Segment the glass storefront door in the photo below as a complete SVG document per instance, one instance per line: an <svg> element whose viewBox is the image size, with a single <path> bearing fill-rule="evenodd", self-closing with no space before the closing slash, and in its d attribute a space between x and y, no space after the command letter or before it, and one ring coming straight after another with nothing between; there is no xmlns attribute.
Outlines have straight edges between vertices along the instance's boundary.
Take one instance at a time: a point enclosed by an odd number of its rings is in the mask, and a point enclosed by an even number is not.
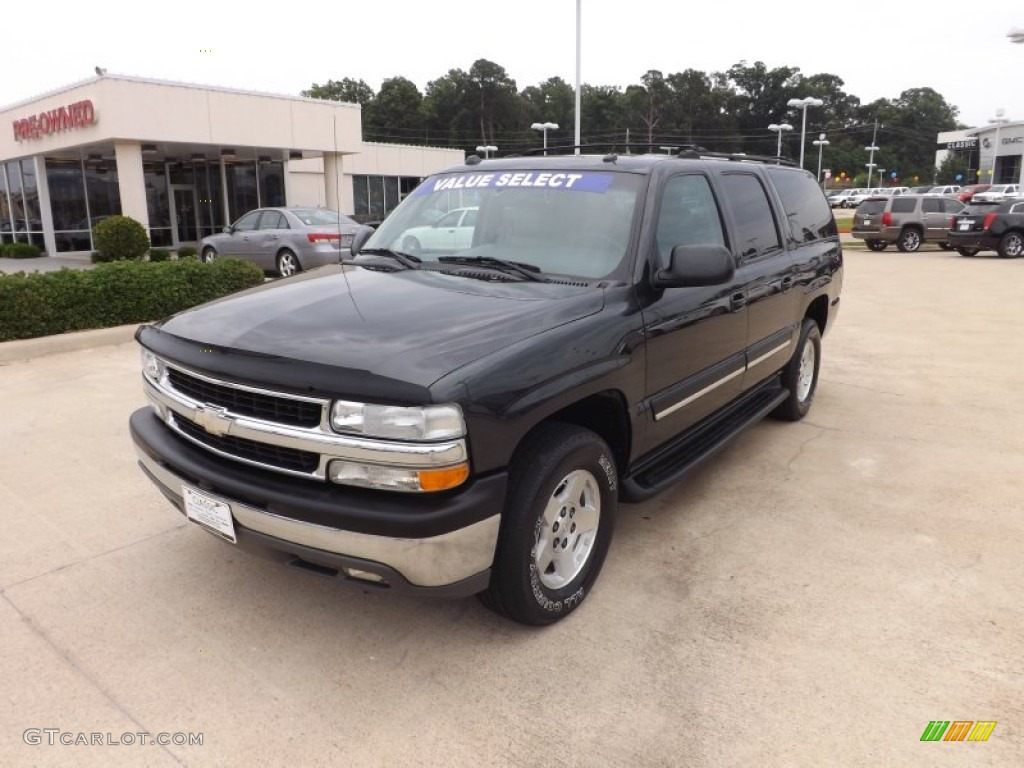
<svg viewBox="0 0 1024 768"><path fill-rule="evenodd" d="M174 224L173 230L174 238L173 246L176 248L185 244L195 244L199 240L197 214L197 199L195 187L190 185L171 185L172 195L171 199L173 208L171 213Z"/></svg>

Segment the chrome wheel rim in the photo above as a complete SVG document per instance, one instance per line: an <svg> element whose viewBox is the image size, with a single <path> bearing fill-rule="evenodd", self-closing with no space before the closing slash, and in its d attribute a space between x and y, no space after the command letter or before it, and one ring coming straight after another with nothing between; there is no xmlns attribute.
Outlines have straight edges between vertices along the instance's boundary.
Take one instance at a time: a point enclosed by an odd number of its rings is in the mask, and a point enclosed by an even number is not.
<svg viewBox="0 0 1024 768"><path fill-rule="evenodd" d="M597 479L589 471L580 469L570 472L558 483L539 520L536 544L534 548L534 562L541 585L553 590L564 588L576 578L585 566L594 547L600 521L601 496Z"/></svg>
<svg viewBox="0 0 1024 768"><path fill-rule="evenodd" d="M289 253L284 253L279 258L279 272L284 277L292 276L297 270L297 265L294 256Z"/></svg>
<svg viewBox="0 0 1024 768"><path fill-rule="evenodd" d="M215 252L211 249L207 249L203 254L203 258L204 262L209 263L213 261L215 257Z"/></svg>
<svg viewBox="0 0 1024 768"><path fill-rule="evenodd" d="M1011 257L1019 257L1024 251L1024 240L1018 235L1011 235L1007 240L1007 242L1005 250L1007 255Z"/></svg>
<svg viewBox="0 0 1024 768"><path fill-rule="evenodd" d="M906 248L911 251L916 250L920 243L920 239L916 232L909 232L904 238L904 243Z"/></svg>
<svg viewBox="0 0 1024 768"><path fill-rule="evenodd" d="M816 354L814 345L808 338L805 342L801 356L799 369L797 379L797 400L802 403L806 401L810 394L813 384Z"/></svg>

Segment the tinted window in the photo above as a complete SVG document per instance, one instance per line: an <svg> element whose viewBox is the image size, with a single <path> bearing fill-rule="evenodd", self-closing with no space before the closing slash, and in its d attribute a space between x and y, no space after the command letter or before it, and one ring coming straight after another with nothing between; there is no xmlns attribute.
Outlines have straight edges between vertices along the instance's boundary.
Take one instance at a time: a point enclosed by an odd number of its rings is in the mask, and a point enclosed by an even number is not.
<svg viewBox="0 0 1024 768"><path fill-rule="evenodd" d="M942 211L942 200L938 198L933 197L931 198L925 198L922 203L922 211L925 213L933 213Z"/></svg>
<svg viewBox="0 0 1024 768"><path fill-rule="evenodd" d="M818 185L810 175L803 172L778 168L767 170L782 200L783 207L789 220L793 236L799 243L836 235L837 231L834 218L826 200ZM884 206L884 201L878 201L877 205Z"/></svg>
<svg viewBox="0 0 1024 768"><path fill-rule="evenodd" d="M256 229L260 211L254 211L246 214L236 221L234 228L237 230L247 231Z"/></svg>
<svg viewBox="0 0 1024 768"><path fill-rule="evenodd" d="M900 198L892 200L891 211L894 213L910 213L915 210L917 203L917 198Z"/></svg>
<svg viewBox="0 0 1024 768"><path fill-rule="evenodd" d="M259 226L260 230L275 229L283 229L288 228L285 220L282 214L276 211L265 211L260 221Z"/></svg>
<svg viewBox="0 0 1024 768"><path fill-rule="evenodd" d="M958 213L963 209L964 205L960 201L953 199L943 199L942 202L946 213Z"/></svg>
<svg viewBox="0 0 1024 768"><path fill-rule="evenodd" d="M1009 213L1019 214L1024 213L1024 203L1017 203L1012 205L1009 211Z"/></svg>
<svg viewBox="0 0 1024 768"><path fill-rule="evenodd" d="M971 203L961 212L968 214L986 214L990 212L995 211L999 208L999 203L991 202L984 202L980 201Z"/></svg>
<svg viewBox="0 0 1024 768"><path fill-rule="evenodd" d="M884 211L886 204L886 200L870 200L864 202L859 205L856 211L856 215L872 215L880 213Z"/></svg>
<svg viewBox="0 0 1024 768"><path fill-rule="evenodd" d="M722 184L725 195L729 198L731 210L735 212L734 221L736 228L737 244L742 258L750 258L780 247L779 236L766 192L760 180L755 175L730 173L722 175Z"/></svg>
<svg viewBox="0 0 1024 768"><path fill-rule="evenodd" d="M679 245L698 245L702 244L725 245L721 218L707 179L699 174L673 177L666 185L661 204L656 232L656 245L661 265L667 268L672 248Z"/></svg>

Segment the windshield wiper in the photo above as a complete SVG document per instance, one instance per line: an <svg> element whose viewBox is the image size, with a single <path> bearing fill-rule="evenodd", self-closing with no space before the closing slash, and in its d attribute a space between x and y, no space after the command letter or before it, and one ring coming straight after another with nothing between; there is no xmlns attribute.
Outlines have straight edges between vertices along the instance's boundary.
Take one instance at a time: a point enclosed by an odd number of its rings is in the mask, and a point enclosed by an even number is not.
<svg viewBox="0 0 1024 768"><path fill-rule="evenodd" d="M403 252L385 248L364 248L359 251L358 255L366 254L373 255L381 255L393 258L409 269L418 269L423 260L415 255Z"/></svg>
<svg viewBox="0 0 1024 768"><path fill-rule="evenodd" d="M539 274L541 270L535 265L527 263L507 260L486 256L440 256L437 261L444 263L475 265L492 268L511 273L517 274L532 281L543 282L549 282L547 278Z"/></svg>

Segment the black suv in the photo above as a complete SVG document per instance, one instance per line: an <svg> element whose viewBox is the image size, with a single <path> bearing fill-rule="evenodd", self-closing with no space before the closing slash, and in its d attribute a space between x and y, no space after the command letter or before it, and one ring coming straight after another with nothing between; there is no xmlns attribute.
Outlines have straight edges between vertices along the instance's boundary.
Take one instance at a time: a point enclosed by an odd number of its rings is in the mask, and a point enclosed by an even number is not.
<svg viewBox="0 0 1024 768"><path fill-rule="evenodd" d="M1024 255L1024 198L1007 202L973 203L953 218L948 236L949 241L962 256L973 256L983 249L996 250L999 255L1005 258L1016 258Z"/></svg>
<svg viewBox="0 0 1024 768"><path fill-rule="evenodd" d="M490 607L524 624L550 624L574 610L591 590L609 550L618 501L639 501L665 488L767 414L798 421L812 405L821 358L821 337L836 321L842 281L842 253L832 212L811 174L747 156L710 156L688 149L673 155L476 159L424 180L374 232L357 236L353 259L251 290L139 329L145 391L152 405L131 415L130 426L142 469L188 518L237 546L259 549L309 571L365 585L424 594L481 595ZM402 251L410 230L430 227L445 211L469 207L478 211L468 248L456 249L454 240L417 238L417 253Z"/></svg>

